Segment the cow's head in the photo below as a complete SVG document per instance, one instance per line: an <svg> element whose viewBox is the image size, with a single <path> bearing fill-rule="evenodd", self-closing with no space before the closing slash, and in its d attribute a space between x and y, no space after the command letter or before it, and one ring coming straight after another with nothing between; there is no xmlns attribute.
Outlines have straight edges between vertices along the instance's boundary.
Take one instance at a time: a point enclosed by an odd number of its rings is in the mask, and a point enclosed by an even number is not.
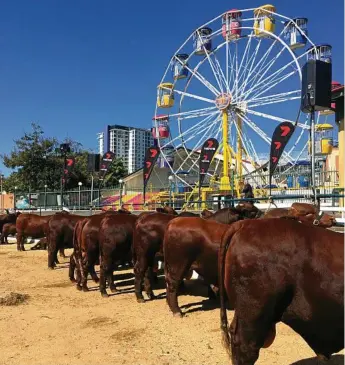
<svg viewBox="0 0 345 365"><path fill-rule="evenodd" d="M324 213L318 220L317 217L314 219L313 224L324 228L329 228L335 225L336 224L336 220L335 217L326 213ZM315 217L314 215L310 215L310 216L314 216Z"/></svg>
<svg viewBox="0 0 345 365"><path fill-rule="evenodd" d="M202 218L206 218L212 216L213 214L212 212L206 209L204 209L200 214L200 215Z"/></svg>

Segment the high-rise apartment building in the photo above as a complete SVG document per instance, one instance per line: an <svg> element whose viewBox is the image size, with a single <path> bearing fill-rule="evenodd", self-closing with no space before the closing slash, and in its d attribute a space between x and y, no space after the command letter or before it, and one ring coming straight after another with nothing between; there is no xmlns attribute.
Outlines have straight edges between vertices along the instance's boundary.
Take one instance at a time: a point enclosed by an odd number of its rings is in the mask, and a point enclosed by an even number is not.
<svg viewBox="0 0 345 365"><path fill-rule="evenodd" d="M122 158L125 166L129 174L143 167L145 153L147 148L153 145L153 138L150 130L132 127L117 125L107 125L106 140L105 142L104 133L98 133L99 152L104 147L106 141L107 149L115 153L116 158ZM103 139L99 136L103 134Z"/></svg>

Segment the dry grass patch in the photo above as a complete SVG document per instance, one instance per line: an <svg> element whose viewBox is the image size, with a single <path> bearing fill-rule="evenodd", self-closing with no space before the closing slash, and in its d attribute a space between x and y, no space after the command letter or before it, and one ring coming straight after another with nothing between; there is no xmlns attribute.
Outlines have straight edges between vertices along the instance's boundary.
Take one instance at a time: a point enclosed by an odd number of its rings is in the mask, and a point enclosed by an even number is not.
<svg viewBox="0 0 345 365"><path fill-rule="evenodd" d="M19 293L11 292L7 294L0 295L0 305L5 306L17 306L24 303L25 302L29 299L29 295Z"/></svg>

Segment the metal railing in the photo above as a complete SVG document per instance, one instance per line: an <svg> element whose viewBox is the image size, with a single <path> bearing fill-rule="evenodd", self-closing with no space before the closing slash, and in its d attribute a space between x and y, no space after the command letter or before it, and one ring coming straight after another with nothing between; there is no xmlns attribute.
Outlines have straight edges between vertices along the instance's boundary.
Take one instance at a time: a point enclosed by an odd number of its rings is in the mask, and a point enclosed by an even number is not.
<svg viewBox="0 0 345 365"><path fill-rule="evenodd" d="M80 187L63 193L63 202L61 202L61 191L55 191L23 192L16 190L14 198L17 210L32 210L36 209L47 210L59 210L63 206L73 210L108 209L118 209L122 204L132 210L154 209L164 204L174 205L177 209L187 206L191 207L203 205L209 207L220 201L235 200L231 191L224 190L219 184L213 184L204 188L203 202L201 202L197 188L169 185L154 187L149 184L147 188L145 203L142 188L128 190L124 183L121 187L98 189L92 191L84 187ZM308 197L314 194L308 183L309 174L281 174L279 185L272 186L271 190L266 186L258 186L254 184L255 179L251 181L256 201L268 201L269 197L282 204L287 203L293 200L303 202L311 201ZM321 204L333 206L339 205L340 194L345 190L335 183L337 172L319 173L318 181L323 181L323 184L317 187L317 194L321 196ZM306 183L295 185L298 181Z"/></svg>

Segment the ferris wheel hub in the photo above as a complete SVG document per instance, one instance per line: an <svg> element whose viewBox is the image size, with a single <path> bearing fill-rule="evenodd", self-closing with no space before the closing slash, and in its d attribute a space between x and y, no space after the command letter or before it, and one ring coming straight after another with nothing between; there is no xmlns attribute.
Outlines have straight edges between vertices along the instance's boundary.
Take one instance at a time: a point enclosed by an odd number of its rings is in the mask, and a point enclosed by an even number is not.
<svg viewBox="0 0 345 365"><path fill-rule="evenodd" d="M229 108L230 105L232 100L232 95L229 93L222 93L217 97L215 101L216 107L220 110L224 110L228 108Z"/></svg>

